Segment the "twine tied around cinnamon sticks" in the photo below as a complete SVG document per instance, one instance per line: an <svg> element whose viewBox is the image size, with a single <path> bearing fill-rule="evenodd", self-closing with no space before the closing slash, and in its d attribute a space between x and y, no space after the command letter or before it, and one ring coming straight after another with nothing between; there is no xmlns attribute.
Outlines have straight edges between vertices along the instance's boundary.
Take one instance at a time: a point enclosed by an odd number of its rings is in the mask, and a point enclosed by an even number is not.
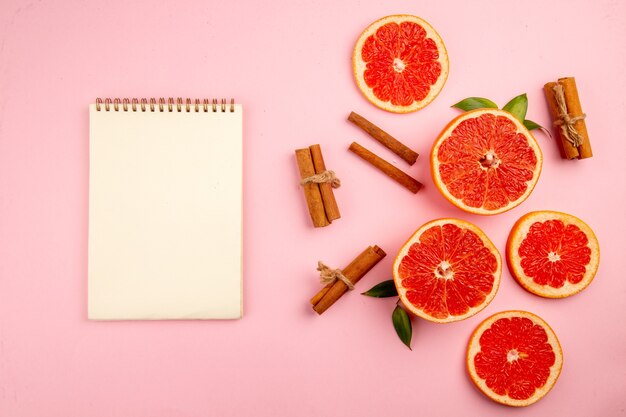
<svg viewBox="0 0 626 417"><path fill-rule="evenodd" d="M322 261L318 261L318 265L317 269L320 273L320 282L327 285L333 283L338 280L342 281L348 288L349 290L353 290L354 286L352 282L344 275L340 269L332 269L326 265Z"/></svg>
<svg viewBox="0 0 626 417"><path fill-rule="evenodd" d="M572 117L568 112L563 86L556 82L553 87L554 94L557 106L558 106L558 119L554 121L553 126L560 126L563 136L572 146L577 148L583 144L584 139L577 131L574 126L577 121L585 119L586 114Z"/></svg>
<svg viewBox="0 0 626 417"><path fill-rule="evenodd" d="M339 188L341 185L341 181L336 175L334 171L330 170L326 170L318 174L312 175L301 180L300 184L303 185L314 183L320 184L325 183L329 183L333 189Z"/></svg>

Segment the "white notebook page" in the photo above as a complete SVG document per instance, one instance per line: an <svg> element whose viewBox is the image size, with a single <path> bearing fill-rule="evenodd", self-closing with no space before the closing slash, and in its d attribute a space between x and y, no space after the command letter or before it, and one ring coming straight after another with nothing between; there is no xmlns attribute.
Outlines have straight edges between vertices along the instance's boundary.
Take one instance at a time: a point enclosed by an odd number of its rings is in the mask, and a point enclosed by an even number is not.
<svg viewBox="0 0 626 417"><path fill-rule="evenodd" d="M88 281L88 315L90 319L111 320L138 319L220 319L239 318L242 314L242 107L235 104L235 112L210 111L175 111L132 111L96 109L95 105L90 105L90 151Z"/></svg>

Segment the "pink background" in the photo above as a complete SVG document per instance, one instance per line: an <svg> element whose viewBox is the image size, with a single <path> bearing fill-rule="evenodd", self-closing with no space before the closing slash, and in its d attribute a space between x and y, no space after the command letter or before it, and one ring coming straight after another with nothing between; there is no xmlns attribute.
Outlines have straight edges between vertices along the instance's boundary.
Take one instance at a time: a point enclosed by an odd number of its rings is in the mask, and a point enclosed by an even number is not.
<svg viewBox="0 0 626 417"><path fill-rule="evenodd" d="M626 84L626 3L614 0L553 2L441 1L279 1L275 2L193 1L3 1L0 10L0 416L279 416L532 415L624 415L626 404L625 236L624 127ZM161 97L234 97L245 106L245 316L242 321L97 323L86 321L86 264L88 177L88 104L98 97ZM602 261L595 282L581 294L566 300L544 300L523 291L505 269L498 295L483 312L463 322L442 326L414 319L413 352L405 348L395 336L390 319L394 301L365 298L357 293L389 277L394 254L417 227L434 218L452 216L475 222L503 252L510 226L525 212L551 208L580 216L595 229L602 247ZM589 161L564 161L548 136L537 134L545 158L542 177L530 198L515 210L491 218L465 214L446 202L431 183L428 162L429 147L443 126L458 112L448 106L467 96L487 96L501 105L516 95L527 91L530 101L529 118L547 126L550 122L541 88L545 82L567 75L576 75L595 154ZM413 13L430 21L446 41L451 63L450 77L440 96L427 109L408 115L389 114L370 105L356 88L351 71L352 47L362 29L377 18L394 13ZM565 360L562 376L549 396L528 409L514 410L491 402L476 390L465 374L464 355L468 335L486 316L505 309L525 309L539 314L554 328L564 348ZM329 168L336 170L345 184L336 194L343 217L328 228L317 230L310 227L292 150L320 142ZM353 139L389 160L398 159L345 120L354 109L414 148L422 155L410 169L400 159L397 165L425 183L425 189L414 196L346 151ZM315 269L317 259L341 268L369 244L378 244L390 254L350 293L320 318L310 310L308 299L319 289Z"/></svg>

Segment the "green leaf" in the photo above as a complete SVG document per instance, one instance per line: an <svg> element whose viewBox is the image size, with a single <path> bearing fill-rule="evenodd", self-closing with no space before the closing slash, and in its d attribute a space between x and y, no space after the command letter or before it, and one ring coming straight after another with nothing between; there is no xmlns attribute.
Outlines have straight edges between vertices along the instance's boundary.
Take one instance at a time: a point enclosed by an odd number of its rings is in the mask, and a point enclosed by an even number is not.
<svg viewBox="0 0 626 417"><path fill-rule="evenodd" d="M488 99L479 97L469 97L457 103L452 106L453 107L466 111L483 108L493 108L497 109L499 107L494 102Z"/></svg>
<svg viewBox="0 0 626 417"><path fill-rule="evenodd" d="M536 129L544 129L542 126L535 122L530 120L526 119L523 123L526 128L530 131Z"/></svg>
<svg viewBox="0 0 626 417"><path fill-rule="evenodd" d="M392 314L392 319L393 325L398 336L403 343L411 350L412 350L410 345L412 336L412 325L409 317L406 311L397 304Z"/></svg>
<svg viewBox="0 0 626 417"><path fill-rule="evenodd" d="M379 298L384 298L389 297L398 296L397 290L393 280L388 280L380 283L376 285L367 291L362 293L362 295Z"/></svg>
<svg viewBox="0 0 626 417"><path fill-rule="evenodd" d="M503 108L503 110L507 111L514 115L519 121L523 123L526 115L528 106L528 101L527 96L525 93L515 97L506 104Z"/></svg>

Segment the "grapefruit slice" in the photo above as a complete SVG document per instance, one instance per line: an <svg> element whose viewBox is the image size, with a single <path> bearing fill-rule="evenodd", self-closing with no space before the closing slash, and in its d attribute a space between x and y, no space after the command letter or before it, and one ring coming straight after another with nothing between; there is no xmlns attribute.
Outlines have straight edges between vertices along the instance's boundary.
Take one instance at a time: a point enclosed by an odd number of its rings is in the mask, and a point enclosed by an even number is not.
<svg viewBox="0 0 626 417"><path fill-rule="evenodd" d="M431 173L436 186L447 200L463 210L472 213L486 215L501 213L511 209L523 202L531 193L540 175L542 163L542 155L538 144L529 131L509 112L496 109L478 109L461 114L447 125L434 143L431 154Z"/></svg>
<svg viewBox="0 0 626 417"><path fill-rule="evenodd" d="M433 322L444 323L462 320L476 314L488 305L495 295L500 282L501 270L500 254L489 239L477 226L459 219L439 219L427 223L420 227L403 246L396 258L393 267L393 277L400 298L407 309L416 315Z"/></svg>
<svg viewBox="0 0 626 417"><path fill-rule="evenodd" d="M408 15L392 15L378 20L366 28L357 41L353 54L353 69L358 87L368 100L378 107L391 112L404 113L416 111L426 106L439 94L448 76L448 55L442 39L429 23L419 17Z"/></svg>
<svg viewBox="0 0 626 417"><path fill-rule="evenodd" d="M467 370L471 379L486 396L495 401L506 405L519 407L531 405L542 398L552 389L562 370L563 356L560 344L554 332L546 322L532 313L521 311L504 311L485 319L476 329L469 340L466 359Z"/></svg>
<svg viewBox="0 0 626 417"><path fill-rule="evenodd" d="M514 225L507 241L506 256L510 271L521 286L533 294L549 298L561 298L573 295L581 291L591 283L597 271L600 257L598 240L590 227L580 219L569 214L551 211L536 211L522 216Z"/></svg>

